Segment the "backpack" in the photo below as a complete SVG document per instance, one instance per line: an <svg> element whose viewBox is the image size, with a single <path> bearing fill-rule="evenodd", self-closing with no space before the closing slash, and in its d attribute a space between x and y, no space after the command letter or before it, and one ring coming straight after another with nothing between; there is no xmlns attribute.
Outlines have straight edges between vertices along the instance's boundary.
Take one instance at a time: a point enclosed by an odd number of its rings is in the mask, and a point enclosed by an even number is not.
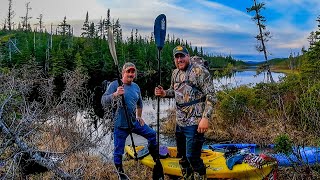
<svg viewBox="0 0 320 180"><path fill-rule="evenodd" d="M103 118L104 114L104 110L102 105L101 104L101 99L108 86L111 82L106 80L104 80L101 84L100 86L96 86L94 89L93 98L93 107L95 115L96 115L100 118Z"/></svg>
<svg viewBox="0 0 320 180"><path fill-rule="evenodd" d="M208 61L199 56L193 56L190 58L190 62L193 64L197 64L202 66L209 70L209 66Z"/></svg>

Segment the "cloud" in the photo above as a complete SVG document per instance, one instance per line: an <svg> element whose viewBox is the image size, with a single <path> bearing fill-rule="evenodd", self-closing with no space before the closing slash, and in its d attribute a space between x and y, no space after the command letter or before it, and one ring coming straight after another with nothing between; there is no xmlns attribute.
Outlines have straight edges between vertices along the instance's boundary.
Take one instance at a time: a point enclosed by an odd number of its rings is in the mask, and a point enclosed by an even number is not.
<svg viewBox="0 0 320 180"><path fill-rule="evenodd" d="M107 9L111 9L111 17L115 20L119 18L123 31L124 38L128 37L132 29L138 29L140 34L144 37L149 37L153 29L153 25L155 17L163 12L167 17L167 33L176 38L184 39L196 46L202 46L206 52L218 54L234 54L240 57L249 57L250 53L255 58L260 56L255 47L257 42L254 37L259 33L256 25L251 18L254 15L246 13L245 9L248 4L240 1L234 1L234 3L228 5L226 1L215 2L208 0L192 0L188 1L178 0L86 0L28 0L32 9L30 13L33 23L36 23L36 17L43 13L43 21L47 24L53 22L56 26L66 16L68 22L74 24L76 33L80 34L80 27L82 26L87 10L89 14L89 20L96 22L102 18L106 18L107 14ZM270 0L266 2L266 8L263 12L267 20L266 24L273 37L267 44L270 52L275 56L286 56L294 49L300 49L308 43L306 38L312 30L317 30L316 18L320 5L320 0L294 0L290 1L276 0ZM15 19L16 24L20 20L19 16L24 16L25 12L25 2L13 0L13 8L16 14ZM0 0L0 23L3 22L8 10L8 1Z"/></svg>

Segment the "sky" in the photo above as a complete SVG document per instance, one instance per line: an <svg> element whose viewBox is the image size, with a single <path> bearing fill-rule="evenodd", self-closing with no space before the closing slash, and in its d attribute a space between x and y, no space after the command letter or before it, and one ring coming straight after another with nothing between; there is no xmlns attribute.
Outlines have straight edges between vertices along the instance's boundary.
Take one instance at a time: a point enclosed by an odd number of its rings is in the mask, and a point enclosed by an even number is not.
<svg viewBox="0 0 320 180"><path fill-rule="evenodd" d="M138 0L12 0L13 4L13 9L15 13L14 21L17 25L21 16L25 16L26 10L26 3L30 2L29 7L33 8L29 12L33 24L37 23L37 19L42 13L44 23L49 26L51 23L55 26L61 22L66 15L67 22L73 25L75 34L79 36L87 11L89 15L89 21L96 22L106 17L108 8L111 12L111 18L115 19L119 19L123 32L124 38L128 37L132 29L138 29L139 34L143 37L149 37L153 30L154 22L155 18L160 14L165 14L167 18L167 33L171 37L179 38L192 43L192 46L202 47L205 53L213 55L230 55L239 60L250 61L263 61L263 54L256 51L255 47L259 42L254 38L258 33L258 28L252 19L253 13L247 13L246 8L251 7L254 1L250 0ZM320 13L320 0L256 0L265 3L265 8L261 13L266 19L265 25L272 37L266 44L268 52L268 59L287 57L292 53L300 53L302 47L308 48L308 37L311 31L316 31L318 23L316 20ZM0 21L1 27L4 22L8 12L8 0L0 0Z"/></svg>

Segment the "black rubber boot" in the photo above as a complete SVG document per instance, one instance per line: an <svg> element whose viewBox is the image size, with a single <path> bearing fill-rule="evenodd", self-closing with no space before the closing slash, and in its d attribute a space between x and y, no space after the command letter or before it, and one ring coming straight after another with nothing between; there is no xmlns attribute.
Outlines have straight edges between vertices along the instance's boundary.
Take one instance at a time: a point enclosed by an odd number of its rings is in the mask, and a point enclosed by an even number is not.
<svg viewBox="0 0 320 180"><path fill-rule="evenodd" d="M183 177L183 179L188 180L194 180L194 175L193 170L189 163L186 159L183 159L179 160L179 162L181 169Z"/></svg>
<svg viewBox="0 0 320 180"><path fill-rule="evenodd" d="M149 152L153 159L155 163L158 158L159 156L159 152L158 154L156 146L150 145L148 147Z"/></svg>
<svg viewBox="0 0 320 180"><path fill-rule="evenodd" d="M115 164L116 170L120 173L124 173L123 167L122 164Z"/></svg>
<svg viewBox="0 0 320 180"><path fill-rule="evenodd" d="M197 180L206 180L207 179L206 176L206 167L204 166L196 170L199 172L194 172L194 179Z"/></svg>
<svg viewBox="0 0 320 180"><path fill-rule="evenodd" d="M194 180L206 180L207 179L205 174L203 175L201 175L197 172L195 172L194 175Z"/></svg>

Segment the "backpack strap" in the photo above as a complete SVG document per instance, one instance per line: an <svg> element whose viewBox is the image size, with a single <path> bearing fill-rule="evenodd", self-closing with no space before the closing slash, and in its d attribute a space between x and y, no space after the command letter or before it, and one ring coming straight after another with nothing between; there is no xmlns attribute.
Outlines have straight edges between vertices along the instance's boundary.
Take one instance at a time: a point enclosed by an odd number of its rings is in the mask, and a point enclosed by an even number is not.
<svg viewBox="0 0 320 180"><path fill-rule="evenodd" d="M179 86L183 83L185 83L198 91L202 92L202 90L192 83L191 82L189 79L189 76L193 67L193 63L192 65L191 63L186 72L185 80L182 82L181 82ZM201 102L205 102L206 98L206 96L202 96L201 98L191 101L184 103L177 103L176 101L176 106L180 107L180 108L193 105L194 104L200 103ZM180 70L179 70L176 75L175 79L177 78L177 74L178 75Z"/></svg>
<svg viewBox="0 0 320 180"><path fill-rule="evenodd" d="M180 107L180 108L193 105L194 104L200 103L201 102L205 102L206 98L206 96L202 96L201 98L191 101L184 103L177 103L176 101L176 106Z"/></svg>

